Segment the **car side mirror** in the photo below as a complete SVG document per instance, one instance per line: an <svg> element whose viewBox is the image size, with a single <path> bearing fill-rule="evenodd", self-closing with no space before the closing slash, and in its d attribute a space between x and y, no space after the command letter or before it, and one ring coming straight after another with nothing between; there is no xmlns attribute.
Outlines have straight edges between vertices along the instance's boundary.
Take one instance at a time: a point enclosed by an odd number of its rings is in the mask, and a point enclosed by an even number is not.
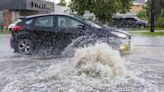
<svg viewBox="0 0 164 92"><path fill-rule="evenodd" d="M78 25L78 29L83 29L84 31L85 27L84 25L83 25Z"/></svg>

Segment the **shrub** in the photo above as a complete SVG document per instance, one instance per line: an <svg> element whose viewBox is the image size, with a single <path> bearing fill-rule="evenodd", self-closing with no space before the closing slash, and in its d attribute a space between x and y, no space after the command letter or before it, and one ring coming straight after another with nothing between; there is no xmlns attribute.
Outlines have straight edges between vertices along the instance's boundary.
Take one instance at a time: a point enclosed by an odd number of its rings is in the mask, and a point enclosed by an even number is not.
<svg viewBox="0 0 164 92"><path fill-rule="evenodd" d="M161 9L161 12L160 17L163 17L164 19L164 9Z"/></svg>
<svg viewBox="0 0 164 92"><path fill-rule="evenodd" d="M155 27L162 28L164 28L164 18L157 18L155 21Z"/></svg>
<svg viewBox="0 0 164 92"><path fill-rule="evenodd" d="M137 15L138 18L143 19L147 19L147 14L145 9L144 9L140 11Z"/></svg>

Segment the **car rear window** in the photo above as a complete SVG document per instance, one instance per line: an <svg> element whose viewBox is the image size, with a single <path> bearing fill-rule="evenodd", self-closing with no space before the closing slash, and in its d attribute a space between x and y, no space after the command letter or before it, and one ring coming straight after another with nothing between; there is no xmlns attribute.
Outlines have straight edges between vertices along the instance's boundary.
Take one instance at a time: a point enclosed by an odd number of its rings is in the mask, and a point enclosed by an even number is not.
<svg viewBox="0 0 164 92"><path fill-rule="evenodd" d="M35 19L30 19L28 21L27 19L24 23L27 25L30 25L33 21Z"/></svg>
<svg viewBox="0 0 164 92"><path fill-rule="evenodd" d="M12 24L16 24L15 25L17 24L23 21L21 20L23 19L19 19Z"/></svg>

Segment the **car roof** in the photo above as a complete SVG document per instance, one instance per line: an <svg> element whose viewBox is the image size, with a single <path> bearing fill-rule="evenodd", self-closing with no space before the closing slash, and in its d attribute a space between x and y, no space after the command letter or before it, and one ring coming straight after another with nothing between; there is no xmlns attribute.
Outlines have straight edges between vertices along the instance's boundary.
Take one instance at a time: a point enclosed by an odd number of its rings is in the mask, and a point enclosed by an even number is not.
<svg viewBox="0 0 164 92"><path fill-rule="evenodd" d="M25 19L38 17L44 16L57 15L64 16L68 16L73 17L73 15L69 14L62 14L64 13L59 14L55 13L50 13L52 14L40 14L36 15L24 16L20 17L20 19L22 19L27 18Z"/></svg>
<svg viewBox="0 0 164 92"><path fill-rule="evenodd" d="M116 18L137 18L135 17L128 16L126 17L113 17Z"/></svg>

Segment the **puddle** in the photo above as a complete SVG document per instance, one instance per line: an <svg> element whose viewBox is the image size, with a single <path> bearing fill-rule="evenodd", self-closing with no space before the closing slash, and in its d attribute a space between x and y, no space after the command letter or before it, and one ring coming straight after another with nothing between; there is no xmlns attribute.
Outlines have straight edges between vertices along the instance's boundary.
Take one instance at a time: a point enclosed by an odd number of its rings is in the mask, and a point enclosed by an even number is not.
<svg viewBox="0 0 164 92"><path fill-rule="evenodd" d="M124 61L126 60L121 57L120 57L118 52L114 50L111 49L111 47L104 43L100 43L102 44L97 44L93 46L92 45L87 47L75 49L75 56L71 58L54 59L48 60L41 60L29 63L25 65L12 67L8 67L2 71L0 73L0 79L4 81L0 81L0 88L1 92L56 92L128 92L126 91L133 92L160 92L160 91L157 85L153 82L149 82L137 76L143 75L141 70L142 68L137 65L133 64L132 65L130 61ZM23 63L27 62L29 61L22 60ZM147 68L143 69L147 70Z"/></svg>

